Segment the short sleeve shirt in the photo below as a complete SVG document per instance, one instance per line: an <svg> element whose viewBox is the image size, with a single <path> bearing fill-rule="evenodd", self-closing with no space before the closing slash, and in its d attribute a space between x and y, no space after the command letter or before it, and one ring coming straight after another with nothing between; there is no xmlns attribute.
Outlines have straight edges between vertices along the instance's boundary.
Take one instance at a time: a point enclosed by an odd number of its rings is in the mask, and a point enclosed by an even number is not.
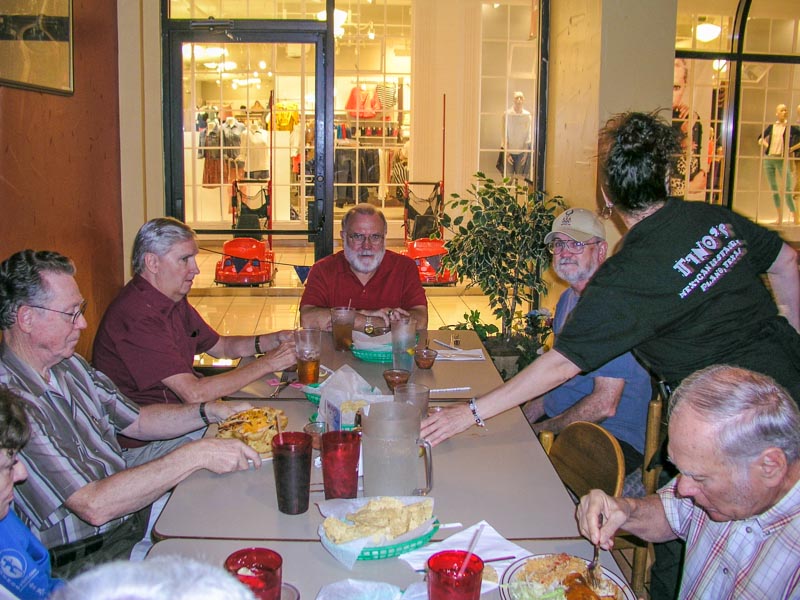
<svg viewBox="0 0 800 600"><path fill-rule="evenodd" d="M300 303L301 307L306 305L321 307L351 306L357 309L374 310L389 307L408 310L417 306L428 306L424 289L421 284L415 262L409 258L387 250L376 272L366 285L362 285L350 267L342 251L322 259L311 268Z"/></svg>
<svg viewBox="0 0 800 600"><path fill-rule="evenodd" d="M210 349L218 342L219 336L202 318L185 297L176 303L165 296L139 275L135 275L108 308L102 320L95 338L93 350L93 362L97 369L108 375L126 396L139 404L180 403L180 398L161 381L166 378L181 373L194 374L193 366L194 356Z"/></svg>
<svg viewBox="0 0 800 600"><path fill-rule="evenodd" d="M771 375L790 390L800 384L800 337L778 312L772 297L760 277L774 262L782 247L782 240L774 233L723 207L670 199L664 207L637 224L627 233L620 251L603 263L587 287L553 347L582 369L588 371L633 348L655 372L671 383L676 383L695 371L711 364L731 364Z"/></svg>
<svg viewBox="0 0 800 600"><path fill-rule="evenodd" d="M743 520L720 522L714 521L690 499L680 497L677 492L677 478L658 491L671 529L686 542L686 551L679 599L707 598L717 600L781 600L800 597L800 481L796 484L777 504L762 514Z"/></svg>
<svg viewBox="0 0 800 600"><path fill-rule="evenodd" d="M28 470L28 479L14 487L17 510L23 520L48 548L86 538L118 526L122 519L113 520L98 528L82 520L65 506L65 502L72 494L88 484L108 477L126 468L123 452L117 440L117 434L136 421L139 411L137 406L123 396L115 385L103 374L95 370L78 354L66 359L51 368L52 385L47 385L34 370L13 353L6 344L0 346L0 382L23 399L31 427L31 438L18 455Z"/></svg>
<svg viewBox="0 0 800 600"><path fill-rule="evenodd" d="M21 522L13 510L9 510L5 517L0 520L0 584L22 600L43 600L49 597L52 592L63 584L61 580L51 577L49 554L45 548Z"/></svg>
<svg viewBox="0 0 800 600"><path fill-rule="evenodd" d="M652 393L650 376L639 364L630 352L612 359L592 372L579 374L544 395L544 406L546 414L550 417L559 415L593 392L596 377L623 379L625 383L615 415L602 421L602 425L616 437L628 443L641 453L644 453L644 442L647 412ZM568 288L561 296L557 305L553 332L558 335L580 297L572 288Z"/></svg>

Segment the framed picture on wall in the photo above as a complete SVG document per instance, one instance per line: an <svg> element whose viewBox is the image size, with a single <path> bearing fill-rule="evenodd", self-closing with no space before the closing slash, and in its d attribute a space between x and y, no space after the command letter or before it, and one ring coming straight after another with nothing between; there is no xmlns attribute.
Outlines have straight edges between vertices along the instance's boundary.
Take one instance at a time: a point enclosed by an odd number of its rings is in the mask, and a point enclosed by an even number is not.
<svg viewBox="0 0 800 600"><path fill-rule="evenodd" d="M29 89L58 94L73 94L73 55L72 0L3 0L0 4L0 85Z"/></svg>

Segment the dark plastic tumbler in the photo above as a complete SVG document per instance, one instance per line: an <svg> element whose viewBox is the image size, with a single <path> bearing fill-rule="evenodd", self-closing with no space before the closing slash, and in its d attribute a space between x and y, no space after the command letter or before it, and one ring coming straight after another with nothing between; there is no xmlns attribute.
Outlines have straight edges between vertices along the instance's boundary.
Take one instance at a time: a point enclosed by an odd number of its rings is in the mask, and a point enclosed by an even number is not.
<svg viewBox="0 0 800 600"><path fill-rule="evenodd" d="M477 555L471 555L464 572L459 576L459 571L467 555L467 551L459 550L447 550L432 555L428 560L428 592L430 600L479 600L480 596L484 563Z"/></svg>
<svg viewBox="0 0 800 600"><path fill-rule="evenodd" d="M360 449L360 433L352 431L331 431L324 433L321 437L321 454L325 495L326 500L336 498L353 498L357 497L358 481L358 464Z"/></svg>
<svg viewBox="0 0 800 600"><path fill-rule="evenodd" d="M277 497L279 511L286 514L300 514L308 511L309 501L311 464L312 458L312 436L302 432L284 432L272 438L273 464Z"/></svg>

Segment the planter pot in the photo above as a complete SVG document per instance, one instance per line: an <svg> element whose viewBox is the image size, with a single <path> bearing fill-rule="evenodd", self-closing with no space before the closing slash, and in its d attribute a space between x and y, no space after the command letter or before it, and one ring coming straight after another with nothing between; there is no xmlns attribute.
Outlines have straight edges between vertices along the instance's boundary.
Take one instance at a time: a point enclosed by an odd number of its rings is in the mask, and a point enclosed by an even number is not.
<svg viewBox="0 0 800 600"><path fill-rule="evenodd" d="M504 381L506 381L513 377L518 371L518 363L521 353L513 340L506 340L501 337L492 337L485 340L484 344L494 364Z"/></svg>

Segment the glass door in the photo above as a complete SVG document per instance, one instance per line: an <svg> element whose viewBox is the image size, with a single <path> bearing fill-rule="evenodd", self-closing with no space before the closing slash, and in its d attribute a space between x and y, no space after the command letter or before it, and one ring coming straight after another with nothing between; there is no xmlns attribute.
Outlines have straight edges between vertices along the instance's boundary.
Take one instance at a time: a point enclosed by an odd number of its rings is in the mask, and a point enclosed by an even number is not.
<svg viewBox="0 0 800 600"><path fill-rule="evenodd" d="M202 21L167 20L164 58L165 96L164 126L167 213L186 222L202 235L233 236L238 232L251 238L260 235L272 246L277 239L286 239L289 246L312 246L315 260L332 252L332 208L324 200L332 196L332 160L326 158L325 146L332 146L333 137L324 124L332 122L332 115L326 115L326 97L331 94L332 67L326 63L326 24L315 21L223 21L210 18Z"/></svg>
<svg viewBox="0 0 800 600"><path fill-rule="evenodd" d="M263 229L306 228L308 205L314 201L315 121L315 48L313 44L295 43L233 43L227 40L223 43L182 43L183 180L185 201L184 218L194 229L215 229L241 226L245 216L255 216Z"/></svg>

